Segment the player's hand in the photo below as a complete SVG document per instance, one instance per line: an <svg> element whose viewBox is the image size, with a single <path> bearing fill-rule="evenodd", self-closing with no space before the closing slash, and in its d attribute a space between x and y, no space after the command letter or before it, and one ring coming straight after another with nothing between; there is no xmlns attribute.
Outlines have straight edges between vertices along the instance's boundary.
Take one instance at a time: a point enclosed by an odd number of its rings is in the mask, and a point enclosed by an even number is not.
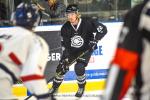
<svg viewBox="0 0 150 100"><path fill-rule="evenodd" d="M68 67L69 61L68 63L68 58L64 59L61 63L60 61L61 65L61 69L63 75L64 74L69 71L69 65Z"/></svg>
<svg viewBox="0 0 150 100"><path fill-rule="evenodd" d="M57 65L56 73L60 75L64 75L65 73L69 71L69 66L68 65L69 63L67 58L65 59L64 59L60 61L58 67Z"/></svg>

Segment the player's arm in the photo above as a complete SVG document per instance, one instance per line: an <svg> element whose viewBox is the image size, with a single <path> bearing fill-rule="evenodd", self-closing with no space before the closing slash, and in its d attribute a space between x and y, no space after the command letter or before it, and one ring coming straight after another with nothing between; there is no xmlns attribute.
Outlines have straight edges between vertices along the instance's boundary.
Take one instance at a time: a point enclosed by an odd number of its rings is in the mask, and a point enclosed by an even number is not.
<svg viewBox="0 0 150 100"><path fill-rule="evenodd" d="M67 30L64 25L61 29L61 44L63 53L62 58L63 59L70 57L69 56L70 40L70 38L68 34L67 35ZM65 25L66 25L66 24L65 23Z"/></svg>
<svg viewBox="0 0 150 100"><path fill-rule="evenodd" d="M96 32L95 39L95 40L99 41L100 40L106 35L107 31L107 27L103 24L95 20L92 20L93 27L94 29L95 34Z"/></svg>
<svg viewBox="0 0 150 100"><path fill-rule="evenodd" d="M35 95L38 99L39 100L43 98L49 97L48 90L49 92L48 86L47 88L47 83L44 76L44 72L47 61L48 53L48 48L46 44L39 43L37 40L33 40L30 44L27 59L26 57L25 65L24 63L23 68L21 74L21 78L24 84L32 94L36 94Z"/></svg>
<svg viewBox="0 0 150 100"><path fill-rule="evenodd" d="M107 27L101 23L100 24L97 20L89 19L91 21L91 25L94 36L93 40L92 38L89 44L90 48L90 50L98 49L97 48L97 44L99 40L100 40L106 35L107 31Z"/></svg>

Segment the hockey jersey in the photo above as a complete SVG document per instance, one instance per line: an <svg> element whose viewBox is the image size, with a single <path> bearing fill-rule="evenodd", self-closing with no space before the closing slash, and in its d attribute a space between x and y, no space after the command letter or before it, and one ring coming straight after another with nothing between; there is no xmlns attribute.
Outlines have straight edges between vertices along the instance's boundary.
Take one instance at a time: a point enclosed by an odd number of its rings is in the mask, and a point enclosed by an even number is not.
<svg viewBox="0 0 150 100"><path fill-rule="evenodd" d="M120 37L118 42L118 46L116 50L115 56L111 64L106 86L106 90L104 93L104 99L102 100L122 100L122 99L130 86L133 79L135 79L136 93L136 100L150 100L147 98L142 98L144 94L148 93L149 95L150 85L150 74L149 76L150 68L150 41L150 1L146 0L149 2L144 2L138 5L128 12L126 16L125 17L124 24L121 31Z"/></svg>
<svg viewBox="0 0 150 100"><path fill-rule="evenodd" d="M12 27L8 28L0 28L0 65L1 63L0 69L4 70L6 73L10 75L14 82L15 83L20 77L24 83L32 93L39 94L43 93L48 91L44 77L44 72L47 61L48 53L48 46L46 42L43 39L32 32L23 28L19 27Z"/></svg>
<svg viewBox="0 0 150 100"><path fill-rule="evenodd" d="M63 45L67 51L72 54L76 54L76 53L84 51L88 49L89 49L89 42L95 40L99 40L104 37L104 36L107 32L107 30L106 26L101 23L100 23L97 21L90 18L81 18L80 17L79 22L77 26L72 25L68 20L62 27L61 30L62 43L62 47Z"/></svg>

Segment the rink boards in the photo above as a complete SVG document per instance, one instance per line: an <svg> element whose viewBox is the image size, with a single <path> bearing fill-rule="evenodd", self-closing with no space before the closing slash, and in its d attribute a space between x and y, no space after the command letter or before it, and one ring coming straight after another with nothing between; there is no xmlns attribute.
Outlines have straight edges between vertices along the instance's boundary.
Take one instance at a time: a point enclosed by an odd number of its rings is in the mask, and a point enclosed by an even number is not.
<svg viewBox="0 0 150 100"><path fill-rule="evenodd" d="M103 23L107 26L108 32L104 38L98 43L98 49L95 50L91 57L90 62L86 68L87 83L86 87L86 91L91 91L104 90L105 80L107 76L108 68L109 64L112 59L115 51L116 45L117 40L118 42L118 38L122 22L115 22L113 23ZM70 70L66 75L63 83L59 89L59 92L62 93L71 92L75 92L77 91L77 87L76 76L74 72L74 69L73 64L70 68ZM59 43L57 45L58 46L53 48L53 49L57 48L57 50L55 50L52 52L50 52L50 56L48 60L49 61L48 63L47 72L45 73L46 77L53 76L54 76L56 67L58 63L59 58L56 57L56 54L60 54L61 56L61 48ZM38 33L41 33L42 36L45 32L45 36L48 40L49 39L48 35L46 34L52 34L57 33L57 34L59 37L59 33L61 26L59 25L55 26L39 26L34 30ZM17 96L27 96L28 94L28 92L26 88L21 84L17 84L12 87L13 94ZM58 40L53 40L55 38L52 38L52 42L53 41L58 41L58 42L60 42L59 38L56 39ZM51 81L48 85L49 89L51 86ZM54 43L52 44L57 44L55 43ZM50 41L46 41L48 42ZM49 45L51 45L50 43ZM59 47L59 51L58 49ZM52 66L54 67L51 67Z"/></svg>

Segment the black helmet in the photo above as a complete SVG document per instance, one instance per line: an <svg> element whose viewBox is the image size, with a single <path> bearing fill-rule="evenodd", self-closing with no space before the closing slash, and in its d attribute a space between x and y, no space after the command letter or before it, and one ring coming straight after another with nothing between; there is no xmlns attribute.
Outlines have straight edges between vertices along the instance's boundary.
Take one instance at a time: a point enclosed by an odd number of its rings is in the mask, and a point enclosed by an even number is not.
<svg viewBox="0 0 150 100"><path fill-rule="evenodd" d="M69 5L68 5L66 9L66 13L77 12L79 11L79 9L77 5L75 4L71 4Z"/></svg>

